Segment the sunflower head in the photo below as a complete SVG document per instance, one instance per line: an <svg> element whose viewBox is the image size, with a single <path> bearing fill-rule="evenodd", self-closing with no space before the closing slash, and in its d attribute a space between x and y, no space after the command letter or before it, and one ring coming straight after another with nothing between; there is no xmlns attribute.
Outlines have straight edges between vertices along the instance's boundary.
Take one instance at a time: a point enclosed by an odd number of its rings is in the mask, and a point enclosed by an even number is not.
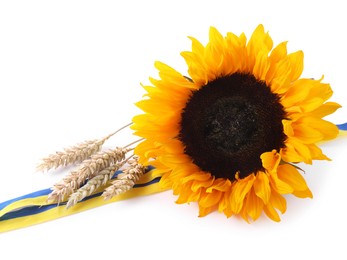
<svg viewBox="0 0 347 260"><path fill-rule="evenodd" d="M166 188L171 188L178 197L177 203L198 202L200 211L199 215L204 216L214 210L222 211L226 216L241 215L247 222L251 219L256 220L263 212L274 221L280 221L278 211L284 213L286 209L286 201L283 194L292 194L299 198L313 197L304 179L294 164L302 162L309 164L314 160L329 160L317 145L318 142L332 139L337 136L338 130L336 126L322 118L336 111L341 105L326 101L333 95L330 85L318 80L300 78L303 68L303 51L287 54L286 42L281 43L274 48L272 38L264 30L263 25L258 25L248 42L244 33L239 36L229 32L224 37L214 28L210 28L209 41L205 46L191 36L192 50L181 53L188 66L189 77L184 76L170 67L160 62L155 63L160 79L150 79L152 85L144 87L147 92L146 98L136 104L145 112L133 118L135 134L145 139L134 149L143 164L150 164L156 167L153 173L161 177L161 184Z"/></svg>

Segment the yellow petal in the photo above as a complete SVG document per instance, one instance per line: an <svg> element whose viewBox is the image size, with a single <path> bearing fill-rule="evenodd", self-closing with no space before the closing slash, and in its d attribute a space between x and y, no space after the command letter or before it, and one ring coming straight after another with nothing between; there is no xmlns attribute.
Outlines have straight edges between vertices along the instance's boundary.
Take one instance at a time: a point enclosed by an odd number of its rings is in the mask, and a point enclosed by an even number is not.
<svg viewBox="0 0 347 260"><path fill-rule="evenodd" d="M305 100L309 94L310 90L313 86L313 81L310 79L299 79L291 84L289 89L288 90L285 94L284 98L281 99L281 103L286 107L294 106L295 105Z"/></svg>
<svg viewBox="0 0 347 260"><path fill-rule="evenodd" d="M292 121L290 120L282 120L283 130L286 136L294 136L294 131L292 125Z"/></svg>
<svg viewBox="0 0 347 260"><path fill-rule="evenodd" d="M226 43L226 60L229 60L230 66L229 70L229 74L231 74L237 71L245 71L246 69L247 54L246 43L247 40L245 34L241 34L240 37L239 37L234 34L229 32L227 35L225 43Z"/></svg>
<svg viewBox="0 0 347 260"><path fill-rule="evenodd" d="M177 189L173 191L175 191L174 194L177 195L178 195L178 199L176 201L177 205L178 204L188 203L194 201L192 198L192 194L189 183L180 186L179 190Z"/></svg>
<svg viewBox="0 0 347 260"><path fill-rule="evenodd" d="M312 159L317 160L326 160L330 161L331 159L327 157L327 156L323 154L322 150L315 144L309 144L311 145L307 145L307 146L309 149L311 153Z"/></svg>
<svg viewBox="0 0 347 260"><path fill-rule="evenodd" d="M188 175L180 181L182 181L182 183L184 183L192 180L197 181L202 181L200 182L210 181L211 177L211 174L200 172L194 172L196 173L192 173Z"/></svg>
<svg viewBox="0 0 347 260"><path fill-rule="evenodd" d="M326 100L330 98L333 93L329 84L325 84L321 83L321 80L304 79L300 79L294 82L293 82L283 98L282 97L281 102L286 108L286 110L290 110L292 106L296 106L300 107L301 112L305 112L306 113L311 112L320 108Z"/></svg>
<svg viewBox="0 0 347 260"><path fill-rule="evenodd" d="M194 190L194 192L201 188L207 188L211 186L212 184L213 186L214 178L210 178L209 180L205 181L193 181L193 184L191 186L193 192Z"/></svg>
<svg viewBox="0 0 347 260"><path fill-rule="evenodd" d="M140 156L139 160L141 164L145 164L148 165L148 159L153 158L154 158L157 156L157 152L158 148L154 146L152 142L147 140L144 140L135 147L134 153L136 154L140 154L143 156Z"/></svg>
<svg viewBox="0 0 347 260"><path fill-rule="evenodd" d="M172 77L181 78L182 76L181 74L171 67L166 64L159 61L156 61L154 65L159 71L163 75L167 75L165 76Z"/></svg>
<svg viewBox="0 0 347 260"><path fill-rule="evenodd" d="M320 141L324 138L323 134L319 131L311 127L306 124L293 124L294 136L299 139L300 139L301 142L306 144L315 143Z"/></svg>
<svg viewBox="0 0 347 260"><path fill-rule="evenodd" d="M219 32L216 28L212 27L210 28L209 37L210 40L206 47L205 52L205 56L207 72L209 75L209 80L213 80L215 78L226 74L224 70L226 68L222 65L225 61L225 56L224 58L225 50L225 42L224 38Z"/></svg>
<svg viewBox="0 0 347 260"><path fill-rule="evenodd" d="M173 139L165 143L165 146L163 147L163 151L165 151L165 153L176 154L183 154L184 152L184 147L181 141L180 141L176 139Z"/></svg>
<svg viewBox="0 0 347 260"><path fill-rule="evenodd" d="M205 49L203 45L196 39L193 37L188 37L192 42L192 52L203 57Z"/></svg>
<svg viewBox="0 0 347 260"><path fill-rule="evenodd" d="M231 196L230 193L228 197L229 197L228 201L226 198L225 201L227 201L225 209L224 208L223 212L228 218L236 214L232 211L231 202L230 204L231 200Z"/></svg>
<svg viewBox="0 0 347 260"><path fill-rule="evenodd" d="M282 214L285 213L286 209L286 201L283 196L275 192L272 192L271 195L269 203L271 203L273 206L274 207L278 209Z"/></svg>
<svg viewBox="0 0 347 260"><path fill-rule="evenodd" d="M248 70L252 72L256 61L257 54L258 54L260 50L268 53L272 48L273 44L273 42L269 34L264 32L264 28L263 25L259 25L255 30L252 35L247 45L248 57Z"/></svg>
<svg viewBox="0 0 347 260"><path fill-rule="evenodd" d="M292 166L288 164L283 164L278 167L278 175L279 179L280 179L292 187L294 191L303 191L308 189L306 182L302 176L295 167Z"/></svg>
<svg viewBox="0 0 347 260"><path fill-rule="evenodd" d="M256 48L257 43L263 43L269 52L271 50L273 46L273 42L271 38L267 32L266 34L262 24L261 24L257 26L257 27L254 31L250 39L247 47L250 48Z"/></svg>
<svg viewBox="0 0 347 260"><path fill-rule="evenodd" d="M231 209L230 208L230 199L231 191L230 189L224 192L222 197L219 203L218 207L218 211L220 212L224 212L225 210L229 212L231 214L232 214L231 211L228 211L227 208ZM228 216L227 213L226 215ZM229 217L231 216L230 214Z"/></svg>
<svg viewBox="0 0 347 260"><path fill-rule="evenodd" d="M271 63L276 63L281 60L285 58L287 55L287 42L283 42L279 44L272 50L269 58Z"/></svg>
<svg viewBox="0 0 347 260"><path fill-rule="evenodd" d="M286 143L286 147L282 149L281 150L281 156L284 161L289 162L302 162L304 159L296 150L294 146L290 141L293 138L288 138L287 142Z"/></svg>
<svg viewBox="0 0 347 260"><path fill-rule="evenodd" d="M253 188L247 195L243 209L242 208L243 213L242 215L245 220L248 221L248 217L246 216L250 216L253 220L254 221L259 218L262 212L264 203L263 202L255 193Z"/></svg>
<svg viewBox="0 0 347 260"><path fill-rule="evenodd" d="M264 206L264 211L268 217L277 222L281 221L280 220L280 218L276 210L274 209L277 208L283 214L286 210L286 202L284 198L280 195L274 192L271 195L271 196L270 200L268 204Z"/></svg>
<svg viewBox="0 0 347 260"><path fill-rule="evenodd" d="M310 189L306 189L308 190L301 191L297 191L293 192L293 196L294 195L299 198L313 198L312 191L311 193Z"/></svg>
<svg viewBox="0 0 347 260"><path fill-rule="evenodd" d="M184 155L178 156L179 155L163 154L160 158L160 162L164 164L164 165L173 169L174 169L178 166L182 167L185 165L189 165L191 162L190 158Z"/></svg>
<svg viewBox="0 0 347 260"><path fill-rule="evenodd" d="M150 171L151 176L153 176L153 178L160 177L167 173L168 173L172 170L170 169L160 169L156 168Z"/></svg>
<svg viewBox="0 0 347 260"><path fill-rule="evenodd" d="M303 63L304 55L302 51L297 51L297 52L289 54L288 56L291 66L291 70L290 77L291 81L294 81L298 79L302 73L303 69Z"/></svg>
<svg viewBox="0 0 347 260"><path fill-rule="evenodd" d="M203 217L207 215L213 211L214 209L214 207L210 207L206 208L199 206L199 217Z"/></svg>
<svg viewBox="0 0 347 260"><path fill-rule="evenodd" d="M320 132L323 136L323 140L330 140L336 138L339 132L339 131L336 125L330 122L323 119L311 117L303 117L297 122L305 124L310 127Z"/></svg>
<svg viewBox="0 0 347 260"><path fill-rule="evenodd" d="M276 222L280 222L281 219L280 218L277 212L271 204L266 204L268 205L265 205L263 209L267 216L271 219Z"/></svg>
<svg viewBox="0 0 347 260"><path fill-rule="evenodd" d="M193 164L188 164L180 165L180 167L175 167L167 166L163 164L160 162L160 164L164 165L164 167L172 169L172 171L170 175L170 178L178 180L179 183L183 183L184 184L190 181L192 181L192 179L185 179L188 176L193 175L191 174L196 174L197 171ZM161 158L158 158L152 162L155 163L156 161L160 161L160 159ZM185 180L185 182L183 182L184 178Z"/></svg>
<svg viewBox="0 0 347 260"><path fill-rule="evenodd" d="M318 108L323 104L324 101L325 100L319 97L314 97L310 99L305 101L300 104L300 108L301 108L303 112L308 113L306 112L310 112Z"/></svg>
<svg viewBox="0 0 347 260"><path fill-rule="evenodd" d="M181 52L181 56L185 59L185 61L188 66L188 72L190 76L196 85L200 86L205 85L208 81L208 80L205 67L206 67L205 62L201 56L193 52L184 51L186 52Z"/></svg>
<svg viewBox="0 0 347 260"><path fill-rule="evenodd" d="M206 189L206 192L209 193L213 192L213 190L217 190L220 191L225 192L230 189L231 185L231 184L230 180L226 179L219 178L214 181L213 185L212 185Z"/></svg>
<svg viewBox="0 0 347 260"><path fill-rule="evenodd" d="M280 179L278 178L277 173L273 173L270 175L270 179L271 189L272 191L276 191L280 194L290 194L294 191L292 187Z"/></svg>
<svg viewBox="0 0 347 260"><path fill-rule="evenodd" d="M267 76L268 81L267 82L270 86L272 92L279 94L283 94L289 89L291 81L290 75L291 71L291 65L288 58L287 58L280 61L274 65L273 70L273 75L270 80L269 76Z"/></svg>
<svg viewBox="0 0 347 260"><path fill-rule="evenodd" d="M314 80L314 85L310 90L310 97L316 97L316 96L321 98L325 101L329 99L332 96L333 92L330 85L331 84L321 83L322 79L323 81L323 76L320 80Z"/></svg>
<svg viewBox="0 0 347 260"><path fill-rule="evenodd" d="M282 43L275 47L272 51L269 57L269 65L270 63L269 69L266 76L266 81L269 86L274 77L275 73L277 69L277 63L286 58L287 56L287 47L286 49L287 42L282 42Z"/></svg>
<svg viewBox="0 0 347 260"><path fill-rule="evenodd" d="M232 188L231 199L231 209L235 214L239 213L243 205L245 196L246 196L250 189L252 188L255 178L254 174L252 174L241 180L235 181L235 182Z"/></svg>
<svg viewBox="0 0 347 260"><path fill-rule="evenodd" d="M269 69L270 65L268 61L268 52L266 51L261 51L257 54L256 59L256 61L253 70L253 75L259 80L264 81L266 80L266 76Z"/></svg>
<svg viewBox="0 0 347 260"><path fill-rule="evenodd" d="M276 152L276 150L271 151L273 152L267 152L263 153L260 157L261 158L263 167L269 172L277 171L276 170L280 162L281 158L280 154Z"/></svg>
<svg viewBox="0 0 347 260"><path fill-rule="evenodd" d="M207 208L218 205L218 204L222 197L222 192L218 191L215 191L211 193L202 192L199 202L199 206L201 206L205 208Z"/></svg>
<svg viewBox="0 0 347 260"><path fill-rule="evenodd" d="M280 194L290 194L294 191L292 187L283 181L281 180L276 176L275 175L271 175L270 183L271 183L272 190L274 190L276 191Z"/></svg>
<svg viewBox="0 0 347 260"><path fill-rule="evenodd" d="M263 200L264 204L267 204L269 200L271 194L271 190L268 176L263 172L258 172L255 179L253 187L256 195Z"/></svg>
<svg viewBox="0 0 347 260"><path fill-rule="evenodd" d="M300 139L292 138L288 138L288 140L293 146L295 151L302 159L302 161L308 164L312 164L312 157L310 151L307 146L308 145L303 144ZM293 161L288 161L291 162ZM301 161L296 161L299 162Z"/></svg>
<svg viewBox="0 0 347 260"><path fill-rule="evenodd" d="M311 115L315 117L322 118L333 113L338 109L341 108L341 105L337 103L333 102L327 102L311 112L310 113L309 115Z"/></svg>
<svg viewBox="0 0 347 260"><path fill-rule="evenodd" d="M279 95L283 95L287 90L290 86L290 82L289 73L286 73L282 75L273 79L271 83L270 82L270 86L273 92Z"/></svg>

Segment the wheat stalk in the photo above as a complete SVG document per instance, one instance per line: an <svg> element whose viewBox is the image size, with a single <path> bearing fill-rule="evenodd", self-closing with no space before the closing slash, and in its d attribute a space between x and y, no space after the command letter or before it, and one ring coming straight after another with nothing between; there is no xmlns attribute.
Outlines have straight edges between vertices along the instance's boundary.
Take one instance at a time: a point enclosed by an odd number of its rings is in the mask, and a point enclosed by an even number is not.
<svg viewBox="0 0 347 260"><path fill-rule="evenodd" d="M125 161L118 163L108 167L101 171L96 176L91 179L83 186L70 196L66 206L67 209L73 206L86 197L90 195L97 189L102 186L106 185L107 182L111 179L115 172L121 168L124 165Z"/></svg>
<svg viewBox="0 0 347 260"><path fill-rule="evenodd" d="M105 200L111 199L114 196L124 193L129 190L132 189L136 182L142 177L145 172L145 167L138 163L138 158L134 156L133 160L129 160L129 167L128 167L120 174L117 177L108 188L106 188L102 195L103 196Z"/></svg>
<svg viewBox="0 0 347 260"><path fill-rule="evenodd" d="M113 150L103 151L98 153L91 156L91 158L84 161L83 162L79 169L71 172L59 182L52 187L52 192L48 196L48 201L60 203L69 195L73 193L83 184L89 179L95 177L101 171L117 162L123 161L127 152L133 149L127 148L117 148Z"/></svg>
<svg viewBox="0 0 347 260"><path fill-rule="evenodd" d="M36 167L37 171L47 171L51 169L55 169L59 167L65 167L69 165L78 163L82 162L88 158L92 155L100 151L104 142L117 133L132 124L131 123L120 128L111 134L101 139L90 140L79 143L73 146L68 148L64 148L63 151L58 151L54 154L51 154L44 158L42 158L40 163Z"/></svg>

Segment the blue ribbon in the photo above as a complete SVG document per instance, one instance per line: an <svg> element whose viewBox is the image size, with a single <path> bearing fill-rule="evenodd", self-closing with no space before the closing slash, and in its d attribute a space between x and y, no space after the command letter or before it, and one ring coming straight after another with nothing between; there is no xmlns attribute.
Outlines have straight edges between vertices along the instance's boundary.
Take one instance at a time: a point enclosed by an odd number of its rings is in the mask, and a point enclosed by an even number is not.
<svg viewBox="0 0 347 260"><path fill-rule="evenodd" d="M335 125L340 129L338 130L342 130L347 131L347 123L343 123L345 124L341 124Z"/></svg>
<svg viewBox="0 0 347 260"><path fill-rule="evenodd" d="M48 205L40 206L31 206L27 207L14 211L8 213L0 217L0 221L1 221L23 217L37 214L41 213L58 206L62 206L66 205L66 201L58 204L56 203ZM51 189L47 189L40 191L36 192L14 199L5 202L0 204L0 209L4 208L4 207L13 202L24 198L30 198L35 197L34 194L41 194L38 196L47 195L51 192ZM147 186L156 183L160 181L160 177L157 177L149 182L141 184L136 184L135 183L134 188L138 188ZM89 196L80 201L81 202L86 201L91 199L102 195L102 192L101 192Z"/></svg>
<svg viewBox="0 0 347 260"><path fill-rule="evenodd" d="M58 204L56 203L40 206L29 206L24 208L9 212L0 217L0 222L6 220L38 214L46 211L53 208L66 205L66 201ZM48 195L53 191L49 188L30 193L1 203L0 204L0 210L4 209L7 206L17 201L25 199L38 197ZM156 183L160 181L160 176L148 182L140 184L135 184L133 188L138 188L147 186ZM86 201L91 199L102 195L102 192L90 195L80 201ZM111 179L115 179L122 171L120 170L115 172ZM148 172L155 168L150 165L145 172Z"/></svg>

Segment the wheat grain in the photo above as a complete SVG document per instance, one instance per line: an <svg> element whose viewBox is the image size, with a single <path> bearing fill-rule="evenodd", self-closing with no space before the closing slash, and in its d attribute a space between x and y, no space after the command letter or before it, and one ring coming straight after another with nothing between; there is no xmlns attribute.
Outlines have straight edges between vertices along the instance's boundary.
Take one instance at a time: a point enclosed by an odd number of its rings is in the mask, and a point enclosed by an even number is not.
<svg viewBox="0 0 347 260"><path fill-rule="evenodd" d="M102 195L106 201L107 200L110 199L115 196L123 193L133 188L133 187L138 180L142 177L145 172L145 167L138 163L138 158L134 156L133 160L129 160L129 166L125 169L123 173L119 174L109 187L106 188Z"/></svg>
<svg viewBox="0 0 347 260"><path fill-rule="evenodd" d="M108 167L101 171L94 177L89 180L88 181L85 185L80 188L70 196L66 206L66 208L69 208L73 206L86 197L92 194L94 191L102 186L105 186L107 182L111 179L115 172L121 168L124 165L125 161L113 165Z"/></svg>
<svg viewBox="0 0 347 260"><path fill-rule="evenodd" d="M52 187L52 192L48 196L48 201L60 203L68 196L73 193L83 184L89 179L95 177L99 172L115 163L123 161L127 152L133 149L127 148L117 148L113 150L103 151L98 153L91 156L91 158L84 161L83 162L79 169L71 172L59 182Z"/></svg>

